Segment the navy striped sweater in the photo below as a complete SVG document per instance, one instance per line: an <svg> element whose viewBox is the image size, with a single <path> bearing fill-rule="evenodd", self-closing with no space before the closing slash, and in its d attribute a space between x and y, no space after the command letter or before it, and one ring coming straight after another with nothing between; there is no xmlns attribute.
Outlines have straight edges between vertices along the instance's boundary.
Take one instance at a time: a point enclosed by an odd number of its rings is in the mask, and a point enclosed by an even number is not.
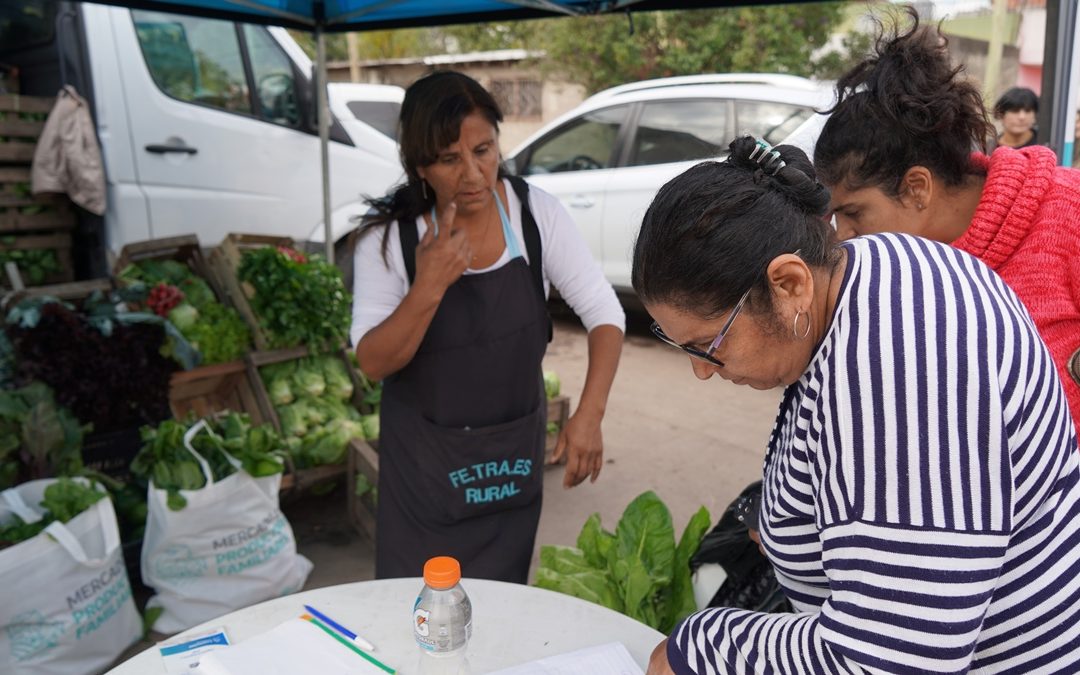
<svg viewBox="0 0 1080 675"><path fill-rule="evenodd" d="M1054 365L1025 309L1003 282L980 261L951 247L904 235L876 235L847 242L848 264L832 324L801 379L786 391L765 461L761 525L762 543L797 613L773 615L719 608L693 614L674 631L667 654L675 673L1080 673L1080 473L1074 428Z"/></svg>

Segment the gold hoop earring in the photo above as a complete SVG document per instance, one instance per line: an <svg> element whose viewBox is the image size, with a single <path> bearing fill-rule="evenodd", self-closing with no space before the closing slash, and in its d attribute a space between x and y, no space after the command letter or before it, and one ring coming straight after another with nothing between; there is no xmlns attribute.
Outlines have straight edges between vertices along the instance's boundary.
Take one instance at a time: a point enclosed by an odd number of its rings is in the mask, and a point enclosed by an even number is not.
<svg viewBox="0 0 1080 675"><path fill-rule="evenodd" d="M805 313L807 319L805 331L800 334L797 327L798 327L799 318L804 314L798 309L793 322L793 333L797 339L805 339L809 334L811 327L811 318L809 312Z"/></svg>

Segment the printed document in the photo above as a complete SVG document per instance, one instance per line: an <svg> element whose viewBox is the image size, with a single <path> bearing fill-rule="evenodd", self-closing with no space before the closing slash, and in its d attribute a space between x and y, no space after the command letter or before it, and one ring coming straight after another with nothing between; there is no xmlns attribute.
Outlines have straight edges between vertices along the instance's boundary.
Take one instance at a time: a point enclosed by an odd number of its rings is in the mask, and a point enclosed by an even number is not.
<svg viewBox="0 0 1080 675"><path fill-rule="evenodd" d="M636 664L624 645L615 642L548 657L498 671L490 675L644 675L642 669Z"/></svg>

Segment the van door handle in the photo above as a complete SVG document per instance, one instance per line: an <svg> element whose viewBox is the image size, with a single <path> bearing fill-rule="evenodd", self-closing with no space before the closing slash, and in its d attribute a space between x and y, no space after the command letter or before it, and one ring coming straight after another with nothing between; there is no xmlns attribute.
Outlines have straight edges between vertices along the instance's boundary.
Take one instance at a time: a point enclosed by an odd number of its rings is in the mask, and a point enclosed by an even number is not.
<svg viewBox="0 0 1080 675"><path fill-rule="evenodd" d="M186 145L182 140L176 139L168 139L167 144L150 144L145 146L145 150L154 154L177 153L182 153L192 155L197 154L197 149Z"/></svg>
<svg viewBox="0 0 1080 675"><path fill-rule="evenodd" d="M576 208L591 208L595 203L592 198L582 195L577 195L572 198L569 201L570 206Z"/></svg>

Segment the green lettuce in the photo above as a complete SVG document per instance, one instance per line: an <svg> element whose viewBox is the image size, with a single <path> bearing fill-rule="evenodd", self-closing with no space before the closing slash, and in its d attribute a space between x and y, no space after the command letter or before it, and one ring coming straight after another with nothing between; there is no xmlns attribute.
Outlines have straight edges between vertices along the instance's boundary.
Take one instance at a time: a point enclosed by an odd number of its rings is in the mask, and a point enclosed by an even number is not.
<svg viewBox="0 0 1080 675"><path fill-rule="evenodd" d="M709 512L703 507L691 517L677 545L669 510L654 492L648 491L634 499L626 508L613 533L602 528L598 513L590 516L583 527L575 547L546 545L542 547L536 578L536 586L575 596L621 612L665 633L670 632L677 623L695 610L689 562L710 526Z"/></svg>

